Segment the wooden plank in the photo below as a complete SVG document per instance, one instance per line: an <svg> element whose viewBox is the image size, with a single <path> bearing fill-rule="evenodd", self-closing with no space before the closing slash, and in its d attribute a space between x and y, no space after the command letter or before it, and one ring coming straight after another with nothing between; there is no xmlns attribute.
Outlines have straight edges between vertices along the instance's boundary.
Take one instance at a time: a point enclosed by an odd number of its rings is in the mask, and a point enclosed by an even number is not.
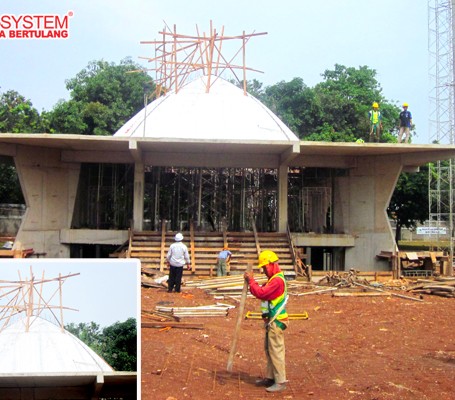
<svg viewBox="0 0 455 400"><path fill-rule="evenodd" d="M190 223L190 237L191 257L191 272L194 273L195 273L196 269L196 262L194 238L194 224L192 223Z"/></svg>
<svg viewBox="0 0 455 400"><path fill-rule="evenodd" d="M163 218L162 222L161 241L160 264L160 270L162 273L164 269L165 259L165 254L166 234L166 222Z"/></svg>
<svg viewBox="0 0 455 400"><path fill-rule="evenodd" d="M234 358L236 350L237 344L238 339L240 334L240 329L243 318L245 305L248 292L248 283L244 280L242 292L240 302L238 309L238 315L232 343L230 353L228 358L227 367L227 372L232 372ZM247 272L251 272L252 267L251 263L247 267Z"/></svg>
<svg viewBox="0 0 455 400"><path fill-rule="evenodd" d="M174 328L195 329L204 329L204 324L200 323L175 322L165 321L163 322L157 321L153 322L142 322L141 325L142 328L169 328L167 327Z"/></svg>

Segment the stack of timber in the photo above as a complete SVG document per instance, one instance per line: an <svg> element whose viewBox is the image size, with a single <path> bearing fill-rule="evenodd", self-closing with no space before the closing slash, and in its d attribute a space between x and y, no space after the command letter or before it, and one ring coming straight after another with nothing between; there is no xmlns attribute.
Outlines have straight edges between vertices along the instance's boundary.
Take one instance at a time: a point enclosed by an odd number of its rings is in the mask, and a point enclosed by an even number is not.
<svg viewBox="0 0 455 400"><path fill-rule="evenodd" d="M286 233L221 232L181 232L184 236L184 242L189 249L192 271L184 270L184 276L195 275L205 277L211 277L216 275L217 256L226 244L232 253L230 264L227 269L230 275L242 274L248 264L255 266L260 251L266 249L274 251L279 257L280 266L286 276L292 277L296 274L293 258L291 244ZM174 237L177 232L170 232L143 231L141 232L132 232L129 242L129 247L126 257L139 258L143 267L163 271L167 269L165 258L170 245L174 242Z"/></svg>
<svg viewBox="0 0 455 400"><path fill-rule="evenodd" d="M418 280L415 285L414 285L407 290L412 293L434 295L451 298L455 298L455 278L438 278L434 280Z"/></svg>
<svg viewBox="0 0 455 400"><path fill-rule="evenodd" d="M213 317L220 316L227 317L229 309L236 307L234 306L218 303L215 305L200 306L190 307L176 307L156 306L156 311L162 314L168 314L175 317L179 318L188 317Z"/></svg>
<svg viewBox="0 0 455 400"><path fill-rule="evenodd" d="M230 276L207 279L201 279L184 282L186 287L197 288L206 291L207 294L217 296L218 299L223 298L240 297L244 283L243 275L237 275L235 276ZM267 282L267 276L258 274L255 277L256 281L261 284Z"/></svg>
<svg viewBox="0 0 455 400"><path fill-rule="evenodd" d="M170 313L162 313L158 311L150 312L142 309L141 322L141 328L157 328L162 330L166 330L172 328L197 329L203 329L204 325L201 323L189 323L180 321L180 318L169 314Z"/></svg>

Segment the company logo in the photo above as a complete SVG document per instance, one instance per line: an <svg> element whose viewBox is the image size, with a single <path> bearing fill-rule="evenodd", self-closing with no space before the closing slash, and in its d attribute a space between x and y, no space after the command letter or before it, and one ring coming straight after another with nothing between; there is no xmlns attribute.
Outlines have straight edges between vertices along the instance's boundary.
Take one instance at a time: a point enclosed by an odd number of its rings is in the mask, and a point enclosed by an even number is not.
<svg viewBox="0 0 455 400"><path fill-rule="evenodd" d="M9 14L0 14L0 40L5 39L67 39L69 36L69 24L70 18L74 15L73 11L69 11L66 15L48 14L23 14L19 15Z"/></svg>

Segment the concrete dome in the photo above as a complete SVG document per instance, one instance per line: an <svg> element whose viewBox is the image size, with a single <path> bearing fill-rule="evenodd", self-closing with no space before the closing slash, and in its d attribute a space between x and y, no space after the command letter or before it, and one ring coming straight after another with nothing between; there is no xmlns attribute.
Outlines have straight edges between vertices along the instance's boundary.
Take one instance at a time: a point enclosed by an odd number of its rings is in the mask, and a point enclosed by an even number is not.
<svg viewBox="0 0 455 400"><path fill-rule="evenodd" d="M253 96L244 94L243 90L221 78L212 76L210 89L207 94L206 90L208 76L203 76L185 85L176 93L172 91L154 101L138 113L113 135L119 137L141 137L166 139L227 140L264 141L287 141L294 142L299 140L285 124L271 111ZM147 115L144 128L144 115Z"/></svg>
<svg viewBox="0 0 455 400"><path fill-rule="evenodd" d="M39 317L31 317L29 331L25 332L25 317L5 328L0 334L0 373L14 374L35 373L66 373L89 372L112 372L113 370L104 360L80 340L70 333L62 330L57 326Z"/></svg>

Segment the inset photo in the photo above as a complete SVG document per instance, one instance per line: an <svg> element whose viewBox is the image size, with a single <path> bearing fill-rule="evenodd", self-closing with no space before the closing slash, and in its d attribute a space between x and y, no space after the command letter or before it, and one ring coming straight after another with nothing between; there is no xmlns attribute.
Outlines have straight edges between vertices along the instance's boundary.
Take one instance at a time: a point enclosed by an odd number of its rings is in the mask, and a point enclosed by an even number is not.
<svg viewBox="0 0 455 400"><path fill-rule="evenodd" d="M87 399L112 398L129 400L138 398L137 376L140 363L139 296L139 281L140 261L133 259L11 259L0 262L0 364L0 399L22 399L24 391L30 393L31 399L48 398Z"/></svg>

